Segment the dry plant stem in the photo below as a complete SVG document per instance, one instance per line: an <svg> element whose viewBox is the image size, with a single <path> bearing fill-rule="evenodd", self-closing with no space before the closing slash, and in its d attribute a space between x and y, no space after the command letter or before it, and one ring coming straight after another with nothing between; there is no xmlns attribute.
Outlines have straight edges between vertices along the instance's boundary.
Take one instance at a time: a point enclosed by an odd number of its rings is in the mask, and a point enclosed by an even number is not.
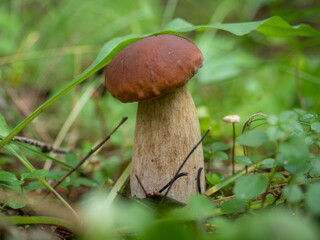
<svg viewBox="0 0 320 240"><path fill-rule="evenodd" d="M43 142L28 138L19 136L16 136L12 138L12 140L25 143L41 148L41 150L43 153L52 152L60 154L65 154L71 151L69 149L55 148L53 146Z"/></svg>
<svg viewBox="0 0 320 240"><path fill-rule="evenodd" d="M131 195L140 198L146 197L134 175L138 176L144 184L147 193L151 193L162 188L167 183L172 179L184 158L201 137L200 128L196 109L186 85L162 97L155 99L139 102L135 132L135 137L133 151L131 178L130 176ZM184 202L189 195L197 193L197 172L199 168L204 166L202 147L199 147L190 158L182 170L188 173L188 176L178 179L173 186L169 196L179 201ZM204 188L205 179L203 174L200 185Z"/></svg>
<svg viewBox="0 0 320 240"><path fill-rule="evenodd" d="M232 123L233 129L233 139L232 154L232 173L234 176L235 172L235 159L234 161L235 153L235 123Z"/></svg>
<svg viewBox="0 0 320 240"><path fill-rule="evenodd" d="M245 122L242 128L241 134L243 134L246 129L250 130L250 123L255 116L259 116L268 117L268 115L261 113L257 112L259 113L256 113L250 116ZM248 157L249 155L249 148L247 146L243 146L243 148L244 156ZM248 172L248 168L249 167L245 166L246 171L246 175Z"/></svg>
<svg viewBox="0 0 320 240"><path fill-rule="evenodd" d="M88 152L86 156L72 169L63 176L53 187L54 188L55 188L62 182L70 175L80 167L86 160L102 146L105 142L109 140L112 135L128 118L126 117L124 117L115 129L104 139L101 142ZM51 192L47 193L50 194L50 193Z"/></svg>
<svg viewBox="0 0 320 240"><path fill-rule="evenodd" d="M149 197L150 194L147 193L143 185L137 175L135 175L136 178L144 193L146 197Z"/></svg>

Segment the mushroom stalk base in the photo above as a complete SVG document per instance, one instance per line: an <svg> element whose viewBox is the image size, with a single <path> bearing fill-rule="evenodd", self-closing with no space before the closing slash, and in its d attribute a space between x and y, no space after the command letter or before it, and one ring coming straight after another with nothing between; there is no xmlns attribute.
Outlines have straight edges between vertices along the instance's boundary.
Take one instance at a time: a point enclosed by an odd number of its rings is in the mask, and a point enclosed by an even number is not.
<svg viewBox="0 0 320 240"><path fill-rule="evenodd" d="M147 193L151 194L155 191L159 191L164 186L173 178L182 163L188 154L201 138L199 123L195 106L191 96L186 86L184 86L160 98L141 102L138 103L138 109L135 132L130 182L131 190L131 195L140 198L145 198L146 196L142 188L136 178L136 174L141 182ZM201 190L203 193L205 186L205 175L203 170L199 181L197 178L198 169L204 167L202 144L200 145L190 157L180 172L185 172L189 175L181 177L175 181L168 195L168 196L181 202L185 202L188 196L198 193L198 187L197 182L200 181Z"/></svg>

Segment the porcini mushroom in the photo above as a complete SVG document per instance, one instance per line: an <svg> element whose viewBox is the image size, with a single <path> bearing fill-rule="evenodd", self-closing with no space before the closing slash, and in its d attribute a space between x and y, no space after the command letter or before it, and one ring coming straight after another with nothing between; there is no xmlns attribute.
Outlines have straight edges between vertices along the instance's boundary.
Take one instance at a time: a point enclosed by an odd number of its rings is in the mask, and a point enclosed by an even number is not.
<svg viewBox="0 0 320 240"><path fill-rule="evenodd" d="M134 140L131 175L130 179L131 195L140 198L145 198L146 196L136 177L140 179L147 193L152 193L160 189L172 179L184 159L201 137L199 123L195 106L190 93L185 85L202 65L203 57L199 49L191 42L178 36L164 34L145 38L132 43L119 52L107 66L105 78L106 87L112 96L123 102L131 102L138 101L138 107ZM201 174L201 179L197 179L198 169L204 167L203 153L202 146L198 146L181 171L189 174L176 180L172 186L168 196L184 203L189 195L198 193L197 181L199 181L203 192L205 183L204 174Z"/></svg>

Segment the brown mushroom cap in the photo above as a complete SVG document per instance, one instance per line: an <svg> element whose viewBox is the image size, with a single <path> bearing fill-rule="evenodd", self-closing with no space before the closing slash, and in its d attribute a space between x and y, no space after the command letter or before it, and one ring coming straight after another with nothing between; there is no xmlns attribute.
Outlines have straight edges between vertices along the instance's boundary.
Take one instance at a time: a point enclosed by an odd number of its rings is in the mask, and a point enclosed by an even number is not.
<svg viewBox="0 0 320 240"><path fill-rule="evenodd" d="M119 52L107 66L105 78L106 87L112 96L123 102L129 102L140 101L155 98L163 95L186 84L188 81L198 70L202 66L203 58L201 51L191 42L183 38L173 35L164 34L149 37L139 40L129 45Z"/></svg>

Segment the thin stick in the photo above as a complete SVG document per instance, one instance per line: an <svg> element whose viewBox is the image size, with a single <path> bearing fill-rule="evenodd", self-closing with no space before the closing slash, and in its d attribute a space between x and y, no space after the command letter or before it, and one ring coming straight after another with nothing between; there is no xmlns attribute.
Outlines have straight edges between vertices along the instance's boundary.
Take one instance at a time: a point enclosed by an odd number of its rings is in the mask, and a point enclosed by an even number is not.
<svg viewBox="0 0 320 240"><path fill-rule="evenodd" d="M135 176L138 182L144 193L147 198L150 194L147 193L142 183L136 174L135 175Z"/></svg>
<svg viewBox="0 0 320 240"><path fill-rule="evenodd" d="M193 148L189 153L177 171L173 179L176 178L183 167L191 155L202 142L207 135L211 129L211 125L204 135L200 140ZM165 194L163 199L165 199L169 192L173 184L173 182L170 182L170 184Z"/></svg>
<svg viewBox="0 0 320 240"><path fill-rule="evenodd" d="M200 182L201 173L203 169L201 166L198 170L197 179L197 183L198 191L201 195L202 194L201 187L201 180Z"/></svg>
<svg viewBox="0 0 320 240"><path fill-rule="evenodd" d="M126 117L124 117L115 129L104 139L95 147L89 151L85 157L72 169L63 176L53 187L54 188L55 188L62 182L71 174L83 164L90 156L94 153L108 140L109 140L112 135L128 118ZM50 193L51 192L47 193L50 194Z"/></svg>
<svg viewBox="0 0 320 240"><path fill-rule="evenodd" d="M187 172L183 172L181 173L180 173L175 177L168 182L160 191L159 189L159 193L163 192L165 189L169 187L171 183L173 183L179 178L183 176L187 176L188 174Z"/></svg>
<svg viewBox="0 0 320 240"><path fill-rule="evenodd" d="M65 154L71 151L68 149L56 148L51 145L41 141L36 140L29 138L18 136L16 136L12 138L12 140L25 143L41 148L41 151L44 153L52 152L60 154Z"/></svg>

